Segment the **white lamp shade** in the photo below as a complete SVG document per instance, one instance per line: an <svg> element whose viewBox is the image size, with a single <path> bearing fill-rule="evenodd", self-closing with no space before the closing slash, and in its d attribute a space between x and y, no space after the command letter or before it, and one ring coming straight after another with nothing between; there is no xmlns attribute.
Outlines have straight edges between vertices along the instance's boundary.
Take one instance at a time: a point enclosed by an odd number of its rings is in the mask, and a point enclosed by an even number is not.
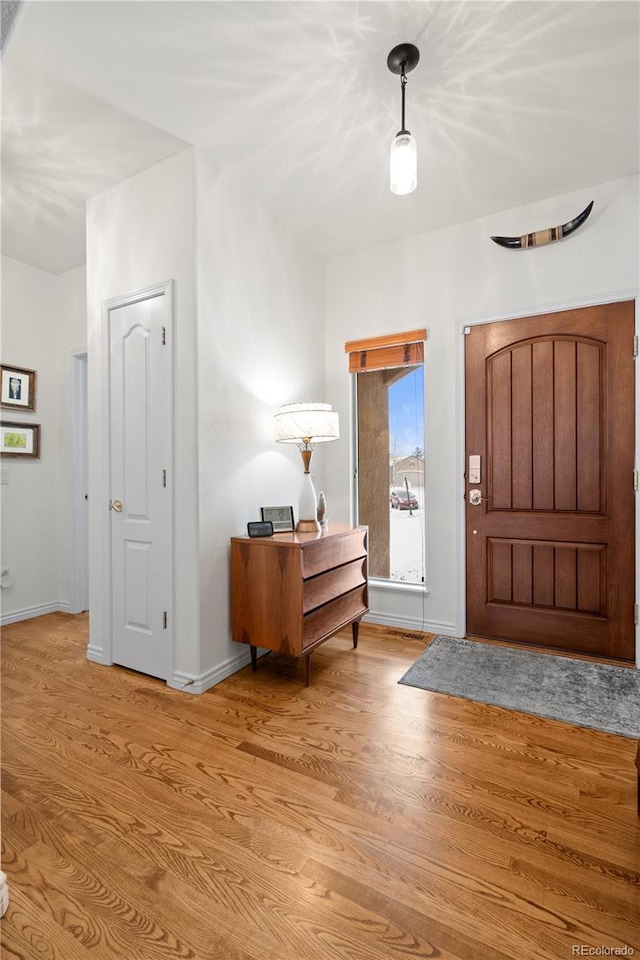
<svg viewBox="0 0 640 960"><path fill-rule="evenodd" d="M274 417L275 425L275 438L277 442L283 442L301 444L308 442L315 443L331 441L339 438L339 420L337 412L332 411L330 404L311 402L290 403L281 407Z"/></svg>
<svg viewBox="0 0 640 960"><path fill-rule="evenodd" d="M395 194L403 195L412 192L417 187L417 146L414 137L409 133L405 131L397 134L391 145L390 156L390 189Z"/></svg>

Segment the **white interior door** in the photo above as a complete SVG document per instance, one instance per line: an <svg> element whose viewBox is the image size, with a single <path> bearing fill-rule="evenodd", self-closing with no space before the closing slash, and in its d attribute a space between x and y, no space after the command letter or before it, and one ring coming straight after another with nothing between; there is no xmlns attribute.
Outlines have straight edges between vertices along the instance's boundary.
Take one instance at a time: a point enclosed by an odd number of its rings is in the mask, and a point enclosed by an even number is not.
<svg viewBox="0 0 640 960"><path fill-rule="evenodd" d="M110 498L112 617L112 658L115 663L167 680L171 677L173 657L172 628L172 512L170 488L172 384L171 371L171 283L108 303L110 351Z"/></svg>

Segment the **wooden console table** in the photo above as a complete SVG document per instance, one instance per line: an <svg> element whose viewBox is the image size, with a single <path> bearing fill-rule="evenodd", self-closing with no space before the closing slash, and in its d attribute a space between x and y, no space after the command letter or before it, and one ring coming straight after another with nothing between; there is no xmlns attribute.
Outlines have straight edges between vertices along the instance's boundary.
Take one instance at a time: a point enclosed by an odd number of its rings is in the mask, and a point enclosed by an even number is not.
<svg viewBox="0 0 640 960"><path fill-rule="evenodd" d="M352 625L353 647L357 646L359 621L368 610L367 571L367 528L331 524L318 533L279 533L267 538L231 537L231 580L232 638L250 646L252 666L256 670L258 647L303 658L305 684L309 684L310 656L314 649L348 624Z"/></svg>

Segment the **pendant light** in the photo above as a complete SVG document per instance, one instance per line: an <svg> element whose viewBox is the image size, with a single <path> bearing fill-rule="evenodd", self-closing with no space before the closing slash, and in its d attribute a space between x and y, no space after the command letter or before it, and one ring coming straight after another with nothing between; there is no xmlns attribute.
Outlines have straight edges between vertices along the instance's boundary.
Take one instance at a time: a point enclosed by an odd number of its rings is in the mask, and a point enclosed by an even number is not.
<svg viewBox="0 0 640 960"><path fill-rule="evenodd" d="M391 145L390 156L390 188L393 193L401 195L411 193L417 187L417 148L415 139L405 127L405 89L407 81L406 74L412 71L419 61L419 50L413 44L405 43L393 48L387 57L387 65L390 71L401 77L401 88L402 108L401 129L396 135Z"/></svg>

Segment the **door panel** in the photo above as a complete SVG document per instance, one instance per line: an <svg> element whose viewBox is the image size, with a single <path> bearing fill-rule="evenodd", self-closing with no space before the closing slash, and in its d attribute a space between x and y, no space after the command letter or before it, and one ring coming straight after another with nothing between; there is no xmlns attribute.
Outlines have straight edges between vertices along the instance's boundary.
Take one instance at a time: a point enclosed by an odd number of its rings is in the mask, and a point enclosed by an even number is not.
<svg viewBox="0 0 640 960"><path fill-rule="evenodd" d="M109 313L110 357L110 432L111 498L121 502L122 510L111 510L112 653L114 662L162 679L169 679L172 668L172 645L169 613L172 588L172 524L171 501L166 479L170 462L171 368L169 338L171 315L171 299L165 286L143 295L111 302Z"/></svg>
<svg viewBox="0 0 640 960"><path fill-rule="evenodd" d="M467 484L467 633L565 649L625 660L634 660L635 505L633 488L634 420L633 303L620 303L472 327L466 340L466 455L482 455L484 486ZM468 490L481 488L482 503L472 506Z"/></svg>

